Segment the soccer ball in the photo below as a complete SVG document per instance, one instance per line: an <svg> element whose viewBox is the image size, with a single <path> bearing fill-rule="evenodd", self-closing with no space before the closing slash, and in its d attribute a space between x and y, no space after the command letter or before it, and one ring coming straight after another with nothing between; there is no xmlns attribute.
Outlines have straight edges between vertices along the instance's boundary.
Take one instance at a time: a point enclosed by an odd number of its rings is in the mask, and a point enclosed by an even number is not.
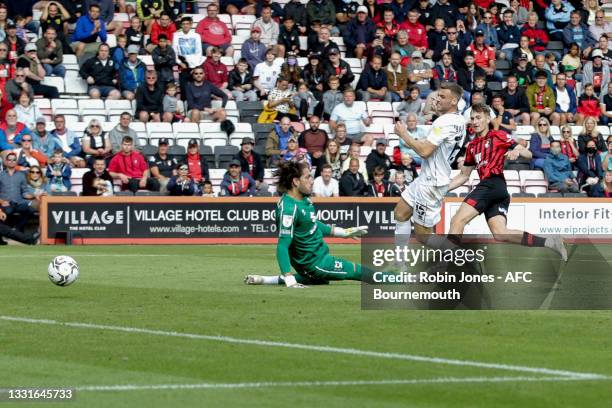
<svg viewBox="0 0 612 408"><path fill-rule="evenodd" d="M48 274L50 281L59 286L66 286L70 285L76 281L79 275L79 268L77 262L72 258L68 256L56 256L50 263L48 267Z"/></svg>

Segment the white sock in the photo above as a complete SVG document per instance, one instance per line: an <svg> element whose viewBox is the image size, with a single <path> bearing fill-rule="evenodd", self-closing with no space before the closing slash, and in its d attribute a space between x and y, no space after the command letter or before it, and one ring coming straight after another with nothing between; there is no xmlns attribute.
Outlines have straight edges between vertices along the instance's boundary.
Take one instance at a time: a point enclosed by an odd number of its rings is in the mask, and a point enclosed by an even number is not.
<svg viewBox="0 0 612 408"><path fill-rule="evenodd" d="M278 285L280 277L278 276L262 276L264 285Z"/></svg>
<svg viewBox="0 0 612 408"><path fill-rule="evenodd" d="M405 221L396 221L395 236L395 243L396 247L403 247L408 245L410 238L412 230L411 220Z"/></svg>

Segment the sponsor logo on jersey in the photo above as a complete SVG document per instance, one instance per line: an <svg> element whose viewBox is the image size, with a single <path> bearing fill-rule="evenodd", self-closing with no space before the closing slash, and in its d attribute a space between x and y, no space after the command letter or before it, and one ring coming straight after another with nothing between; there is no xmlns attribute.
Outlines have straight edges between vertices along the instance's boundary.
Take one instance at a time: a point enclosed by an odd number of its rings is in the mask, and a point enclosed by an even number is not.
<svg viewBox="0 0 612 408"><path fill-rule="evenodd" d="M291 215L283 215L282 219L282 223L283 227L288 228L292 226L293 222L293 216Z"/></svg>

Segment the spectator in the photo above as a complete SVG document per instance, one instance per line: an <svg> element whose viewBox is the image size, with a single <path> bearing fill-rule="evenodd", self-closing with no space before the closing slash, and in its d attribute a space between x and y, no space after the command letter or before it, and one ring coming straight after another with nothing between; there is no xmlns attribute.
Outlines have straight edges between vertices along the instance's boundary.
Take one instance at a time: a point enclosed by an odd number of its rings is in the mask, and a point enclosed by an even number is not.
<svg viewBox="0 0 612 408"><path fill-rule="evenodd" d="M303 162L307 163L309 168L311 167L312 163L311 158L306 149L299 147L298 141L296 136L291 136L287 142L287 149L285 154L281 158L281 162L288 161Z"/></svg>
<svg viewBox="0 0 612 408"><path fill-rule="evenodd" d="M242 0L222 0L219 2L220 6L220 10L228 14L232 15L239 14L254 15L256 12L256 5L253 3L248 4Z"/></svg>
<svg viewBox="0 0 612 408"><path fill-rule="evenodd" d="M6 224L7 215L1 207L0 210L0 245L6 245L8 244L1 239L4 237L23 243L30 245L34 245L38 242L39 236L38 232L31 234L26 234L18 230L12 228Z"/></svg>
<svg viewBox="0 0 612 408"><path fill-rule="evenodd" d="M454 26L456 21L460 18L459 12L455 4L451 4L448 0L438 0L433 6L431 12L430 19L434 20L440 18L444 20L445 26Z"/></svg>
<svg viewBox="0 0 612 408"><path fill-rule="evenodd" d="M239 160L234 159L230 162L228 170L224 176L223 180L220 187L221 191L220 194L226 196L254 196L256 193L256 181L246 172L241 172L241 164Z"/></svg>
<svg viewBox="0 0 612 408"><path fill-rule="evenodd" d="M523 26L521 30L521 35L526 36L529 41L529 47L538 52L543 52L548 44L549 40L548 36L544 30L538 28L538 15L534 12L530 12L527 21Z"/></svg>
<svg viewBox="0 0 612 408"><path fill-rule="evenodd" d="M66 192L71 190L71 177L72 171L69 159L64 157L64 153L61 149L57 149L51 156L46 169L46 176L48 180L49 190L51 193L58 192Z"/></svg>
<svg viewBox="0 0 612 408"><path fill-rule="evenodd" d="M302 73L301 69L298 65L297 59L296 55L291 52L287 54L286 62L282 64L281 69L280 76L287 78L292 88L296 89L299 83L302 82Z"/></svg>
<svg viewBox="0 0 612 408"><path fill-rule="evenodd" d="M610 81L610 67L603 63L603 53L598 49L593 51L592 60L586 63L583 68L583 77L582 82L586 84L593 84L595 95L601 95L602 91L607 90L608 84Z"/></svg>
<svg viewBox="0 0 612 408"><path fill-rule="evenodd" d="M228 71L226 66L221 61L221 56L222 54L220 49L216 47L211 47L211 57L206 60L202 67L205 73L205 77L207 81L227 94L229 99L231 97L231 93L228 89Z"/></svg>
<svg viewBox="0 0 612 408"><path fill-rule="evenodd" d="M153 53L154 48L159 45L159 40L161 35L164 35L168 43L172 45L174 34L176 31L176 27L174 23L167 12L162 12L158 20L154 20L151 27L150 43L146 48L149 53Z"/></svg>
<svg viewBox="0 0 612 408"><path fill-rule="evenodd" d="M391 94L387 92L387 76L382 69L382 59L378 56L374 56L371 61L369 66L362 73L357 88L361 100L366 102L373 98L376 98L390 103L392 100Z"/></svg>
<svg viewBox="0 0 612 408"><path fill-rule="evenodd" d="M145 77L146 65L138 58L139 48L135 45L130 45L128 48L128 57L119 68L119 80L122 93L122 97L130 101L135 99L136 90L145 83Z"/></svg>
<svg viewBox="0 0 612 408"><path fill-rule="evenodd" d="M124 137L128 136L134 141L138 141L138 137L136 132L130 127L132 117L131 113L127 112L123 112L120 116L118 124L109 132L109 136L111 143L112 149L112 153L115 155L121 151L121 147L122 141ZM139 149L138 142L134 148ZM57 121L56 124L57 127Z"/></svg>
<svg viewBox="0 0 612 408"><path fill-rule="evenodd" d="M204 79L204 72L203 68L197 68L192 71L193 77L193 81L188 83L186 87L186 96L188 108L188 117L193 122L199 123L201 118L209 117L216 122L223 122L226 118L226 114L224 108L227 102L228 98L227 94ZM212 108L212 95L222 98L222 108Z"/></svg>
<svg viewBox="0 0 612 408"><path fill-rule="evenodd" d="M612 65L612 50L609 49L609 43L608 38L604 33L599 39L596 46L591 53L591 56L595 50L601 50L603 57L603 63L609 67Z"/></svg>
<svg viewBox="0 0 612 408"><path fill-rule="evenodd" d="M394 164L393 167L396 176L399 174L403 175L403 184L407 185L413 182L418 176L416 165L414 158L410 154L406 153L402 153L400 156L400 160L399 164ZM401 187L402 183L398 183Z"/></svg>
<svg viewBox="0 0 612 408"><path fill-rule="evenodd" d="M241 57L245 59L249 65L251 71L253 71L258 64L262 63L266 60L266 56L268 49L265 44L261 40L261 28L257 26L253 26L251 29L251 33L250 38L245 41L244 42L241 48Z"/></svg>
<svg viewBox="0 0 612 408"><path fill-rule="evenodd" d="M35 213L31 207L31 201L34 197L28 186L25 173L17 170L17 156L14 152L9 152L4 159L4 170L0 172L0 207L6 216L12 218L15 224L16 230L22 231L25 225L28 221ZM2 221L6 221L6 218Z"/></svg>
<svg viewBox="0 0 612 408"><path fill-rule="evenodd" d="M502 93L502 97L504 98L504 105L506 110L513 115L515 119L524 125L529 125L530 121L530 107L529 102L523 90L518 85L518 81L516 76L510 75L507 79L507 86Z"/></svg>
<svg viewBox="0 0 612 408"><path fill-rule="evenodd" d="M510 134L515 131L517 127L513 115L505 110L503 97L499 94L492 97L492 108L495 115L491 121L494 130L503 130Z"/></svg>
<svg viewBox="0 0 612 408"><path fill-rule="evenodd" d="M595 44L596 40L591 35L587 26L581 22L581 13L575 10L571 13L570 22L563 30L563 41L566 46L568 46L572 43L577 43L581 50L585 59L591 52L592 48Z"/></svg>
<svg viewBox="0 0 612 408"><path fill-rule="evenodd" d="M351 158L353 159L347 159L349 164L348 169L343 174L339 183L339 192L340 196L344 196L355 197L364 196L367 190L366 183L363 176L359 171L360 163L358 159Z"/></svg>
<svg viewBox="0 0 612 408"><path fill-rule="evenodd" d="M256 190L260 193L268 193L268 185L264 181L264 163L261 156L256 152L253 149L255 143L253 139L249 137L243 137L241 144L241 150L233 157L241 162L241 170L243 173L247 173L256 181Z"/></svg>
<svg viewBox="0 0 612 408"><path fill-rule="evenodd" d="M466 49L474 54L474 61L475 65L481 67L485 72L489 81L501 81L503 77L500 71L496 71L495 56L495 49L492 47L485 44L485 38L483 29L478 29L475 33L474 43Z"/></svg>
<svg viewBox="0 0 612 408"><path fill-rule="evenodd" d="M319 31L317 36L312 39L308 44L308 48L311 52L316 53L324 57L328 55L331 49L339 49L338 45L334 42L330 40L330 30L328 27L322 26ZM330 3L331 3L331 0L322 0ZM311 0L312 2L317 0Z"/></svg>
<svg viewBox="0 0 612 408"><path fill-rule="evenodd" d="M39 38L36 42L38 60L42 63L46 76L58 76L64 78L66 69L62 63L63 61L63 50L61 41L57 38L57 34L54 27L50 26L44 31L43 38Z"/></svg>
<svg viewBox="0 0 612 408"><path fill-rule="evenodd" d="M80 137L70 130L65 127L65 117L61 114L56 114L54 118L55 129L51 133L51 135L63 152L65 157L68 159L73 167L82 168L86 165L85 160L81 157L82 147L80 141Z"/></svg>
<svg viewBox="0 0 612 408"><path fill-rule="evenodd" d="M570 21L571 12L574 11L574 7L569 2L561 0L551 0L551 4L547 7L545 12L546 26L550 39L557 41L563 41L563 29L567 26Z"/></svg>
<svg viewBox="0 0 612 408"><path fill-rule="evenodd" d="M555 112L559 114L560 118L560 124L563 125L569 122L574 122L574 116L577 111L577 103L576 96L573 89L566 84L566 77L565 73L560 73L556 75L556 84L553 88L556 103Z"/></svg>
<svg viewBox="0 0 612 408"><path fill-rule="evenodd" d="M568 52L563 58L561 62L561 66L562 66L565 72L571 69L575 71L579 71L582 66L580 55L580 49L577 43L573 43L568 46Z"/></svg>
<svg viewBox="0 0 612 408"><path fill-rule="evenodd" d="M163 120L171 123L173 116L170 112L163 114L163 100L165 92L165 88L157 79L157 75L155 71L147 71L144 76L144 83L140 85L136 91L135 100L136 98L136 114L141 122L149 122L147 121L159 122Z"/></svg>
<svg viewBox="0 0 612 408"><path fill-rule="evenodd" d="M381 64L385 66L388 62L389 57L392 51L393 42L386 36L384 27L377 27L375 33L375 39L369 45L366 51L367 58L370 62L374 56L380 57L382 61Z"/></svg>
<svg viewBox="0 0 612 408"><path fill-rule="evenodd" d="M33 139L33 149L42 152L46 157L52 154L54 150L61 147L58 141L47 131L46 126L46 119L43 117L37 117L35 127L32 133Z"/></svg>
<svg viewBox="0 0 612 408"><path fill-rule="evenodd" d="M594 24L589 25L589 31L593 39L599 39L605 35L609 39L612 35L612 23L605 21L605 11L602 9L600 9L595 12L595 19ZM607 45L612 49L612 43Z"/></svg>
<svg viewBox="0 0 612 408"><path fill-rule="evenodd" d="M440 61L436 65L433 69L433 85L432 89L439 89L442 82L452 82L457 83L459 79L458 73L456 69L453 65L453 60L452 54L446 50L442 52L442 56ZM420 90L419 95L420 97Z"/></svg>
<svg viewBox="0 0 612 408"><path fill-rule="evenodd" d="M279 26L277 22L272 19L272 10L270 6L263 6L261 12L261 17L256 20L253 24L252 28L259 28L261 31L261 41L267 48L276 47L279 35Z"/></svg>
<svg viewBox="0 0 612 408"><path fill-rule="evenodd" d="M102 157L97 157L93 159L92 170L84 174L82 180L83 189L82 194L84 196L113 196L113 179L106 168L106 160Z"/></svg>
<svg viewBox="0 0 612 408"><path fill-rule="evenodd" d="M164 193L168 192L167 186L169 181L172 176L176 175L179 159L168 154L169 140L168 138L161 138L158 142L158 150L156 154L149 158L149 167L150 175L160 183L160 191Z"/></svg>
<svg viewBox="0 0 612 408"><path fill-rule="evenodd" d="M514 23L514 12L509 8L503 12L503 22L498 25L496 29L497 31L497 35L501 48L504 59L512 62L514 53L519 44L521 37L520 28Z"/></svg>
<svg viewBox="0 0 612 408"><path fill-rule="evenodd" d="M0 151L9 150L16 148L22 137L26 134L30 135L32 134L28 127L23 123L18 121L16 111L12 109L7 111L4 122L0 123Z"/></svg>
<svg viewBox="0 0 612 408"><path fill-rule="evenodd" d="M298 139L299 146L306 149L311 158L312 166L319 168L323 165L325 159L324 155L329 138L327 132L319 128L320 120L318 116L311 116L309 120L310 128L302 132Z"/></svg>
<svg viewBox="0 0 612 408"><path fill-rule="evenodd" d="M259 93L262 98L268 96L268 93L272 91L277 82L280 72L280 65L275 59L275 54L273 50L270 49L266 51L265 57L265 61L258 64L255 67L253 75L255 88L259 91Z"/></svg>
<svg viewBox="0 0 612 408"><path fill-rule="evenodd" d="M300 33L299 28L295 25L295 21L291 15L286 15L283 20L283 24L280 28L278 37L277 46L279 57L284 57L286 52L292 52L296 55L300 55L300 44L299 39ZM285 7L286 10L288 4Z"/></svg>
<svg viewBox="0 0 612 408"><path fill-rule="evenodd" d="M37 46L33 43L29 43L25 48L25 53L18 58L16 66L18 68L23 68L26 77L26 81L31 85L33 92L46 98L53 99L59 98L59 93L56 87L45 85L41 83L45 76L45 70L44 68L38 59L37 52Z"/></svg>
<svg viewBox="0 0 612 408"><path fill-rule="evenodd" d="M308 58L309 62L303 69L302 74L304 80L313 94L319 100L322 96L324 91L325 73L321 60L321 56L317 53L311 53Z"/></svg>
<svg viewBox="0 0 612 408"><path fill-rule="evenodd" d="M328 55L328 60L323 65L324 77L324 81L327 82L330 76L336 76L340 82L340 90L350 86L355 78L355 77L348 63L340 58L340 51L336 48L330 48Z"/></svg>
<svg viewBox="0 0 612 408"><path fill-rule="evenodd" d="M179 100L176 96L177 92L177 86L171 82L166 85L165 90L165 94L162 103L163 108L163 112L162 119L166 122L173 122L180 121L189 122L189 119L185 118L185 114L182 103L179 104Z"/></svg>
<svg viewBox="0 0 612 408"><path fill-rule="evenodd" d="M49 1L44 5L40 19L41 29L44 34L50 26L54 28L58 39L62 45L62 50L64 54L71 54L73 51L68 42L66 36L68 21L72 19L72 17L65 7L59 2Z"/></svg>
<svg viewBox="0 0 612 408"><path fill-rule="evenodd" d="M561 126L561 137L560 141L561 153L566 156L571 164L573 165L576 163L579 153L575 139L573 137L571 128L567 125Z"/></svg>
<svg viewBox="0 0 612 408"><path fill-rule="evenodd" d="M367 186L365 195L373 197L386 197L399 196L400 194L399 190L394 188L390 182L385 178L385 170L382 166L378 166L373 169L373 178L370 184Z"/></svg>
<svg viewBox="0 0 612 408"><path fill-rule="evenodd" d="M107 32L112 32L118 34L122 33L123 29L123 24L119 21L115 21L114 16L115 9L115 5L113 0L85 0L82 5L82 9L89 9L90 4L97 4L100 8L100 16L101 20L105 23Z"/></svg>
<svg viewBox="0 0 612 408"><path fill-rule="evenodd" d="M543 166L544 173L549 185L549 189L557 190L562 193L568 193L566 192L577 193L579 190L578 183L574 177L571 164L566 156L561 151L560 141L552 140L550 148L550 154L545 158Z"/></svg>
<svg viewBox="0 0 612 408"><path fill-rule="evenodd" d="M21 147L13 150L13 152L17 154L17 163L18 169L26 169L29 167L37 165L44 166L47 164L47 156L41 152L33 148L33 135L24 135L21 139L20 143Z"/></svg>
<svg viewBox="0 0 612 408"><path fill-rule="evenodd" d="M34 197L30 199L30 207L35 211L39 211L42 196L46 196L49 192L49 185L47 180L42 170L41 166L37 165L32 165L27 170L27 174L26 178L29 189L29 193Z"/></svg>
<svg viewBox="0 0 612 408"><path fill-rule="evenodd" d="M594 118L590 117L586 117L583 124L583 129L578 138L578 149L580 154L586 154L586 146L588 142L592 140L595 144L598 151L602 152L606 150L605 142L602 135L597 128L597 122Z"/></svg>
<svg viewBox="0 0 612 408"><path fill-rule="evenodd" d="M401 60L400 64L404 67L408 66L412 53L417 50L413 45L409 43L408 39L408 35L405 30L400 30L397 35L396 40L393 45L391 52L396 52L400 54Z"/></svg>
<svg viewBox="0 0 612 408"><path fill-rule="evenodd" d="M319 21L321 25L325 25L329 27L333 27L336 22L336 12L335 7L333 1L329 0L310 0L306 6L306 10L309 24L311 24L315 21ZM338 30L334 28L334 34L339 34Z"/></svg>
<svg viewBox="0 0 612 408"><path fill-rule="evenodd" d="M332 131L335 131L338 122L341 121L346 125L347 135L354 143L363 144L367 146L371 145L373 138L369 135L365 134L365 126L371 125L371 119L368 114L365 104L355 104L355 91L349 88L343 91L344 100L343 103L338 105L334 108L330 117L329 126Z"/></svg>
<svg viewBox="0 0 612 408"><path fill-rule="evenodd" d="M244 58L241 58L233 69L229 74L228 79L228 88L231 92L232 97L238 102L241 101L254 101L259 100L254 89L253 78L252 73L247 62Z"/></svg>
<svg viewBox="0 0 612 408"><path fill-rule="evenodd" d="M541 70L536 73L535 78L536 82L527 88L526 95L529 101L531 116L531 122L536 123L540 117L544 117L552 121L553 125L558 126L560 122L560 114L555 112L556 104L555 96L553 90L546 84L547 80L547 73Z"/></svg>
<svg viewBox="0 0 612 408"><path fill-rule="evenodd" d="M548 120L544 117L543 117L533 123L537 123L536 132L531 135L529 149L532 153L531 167L537 169L542 169L545 159L550 152L550 145L553 140L550 131L550 125Z"/></svg>
<svg viewBox="0 0 612 408"><path fill-rule="evenodd" d="M387 154L385 153L387 145L387 141L383 138L376 139L376 147L369 154L366 159L366 167L368 174L368 178L372 179L375 168L379 167L384 170L384 177L387 181L389 179L391 164L391 160Z"/></svg>
<svg viewBox="0 0 612 408"><path fill-rule="evenodd" d="M205 51L206 56L210 56L211 49L214 47L220 48L227 56L233 57L233 49L231 45L232 40L232 36L228 28L225 23L218 18L219 5L212 3L207 5L207 17L201 20L196 27L196 33L200 35L203 50Z"/></svg>
<svg viewBox="0 0 612 408"><path fill-rule="evenodd" d="M197 139L190 139L188 143L187 155L184 162L187 163L189 168L189 176L191 177L198 187L198 194L204 181L210 180L209 167L204 155L201 154L199 144Z"/></svg>
<svg viewBox="0 0 612 408"><path fill-rule="evenodd" d="M349 148L348 153L348 157L345 158L342 164L342 173L349 169L350 159L357 159L359 162L359 172L363 177L366 184L369 180L368 173L365 162L361 157L361 150L360 146L356 144L352 144Z"/></svg>
<svg viewBox="0 0 612 408"><path fill-rule="evenodd" d="M577 113L575 119L577 125L581 125L585 119L589 117L593 118L596 123L601 113L601 109L599 105L599 99L593 95L594 91L593 85L589 83L584 85L584 93L578 98L577 107Z"/></svg>
<svg viewBox="0 0 612 408"><path fill-rule="evenodd" d="M198 187L194 181L189 175L189 166L184 163L177 165L177 174L170 177L170 178L167 184L167 190L171 196L192 196L196 195L198 191Z"/></svg>
<svg viewBox="0 0 612 408"><path fill-rule="evenodd" d="M297 141L297 136L294 130L291 126L291 122L289 117L283 117L280 121L270 132L267 139L265 152L269 159L272 166L274 166L279 162L280 158L286 154L288 141L290 137L296 137Z"/></svg>
<svg viewBox="0 0 612 408"><path fill-rule="evenodd" d="M323 164L321 170L321 175L315 178L313 185L313 196L318 197L339 197L339 187L338 180L332 177L332 166L328 164Z"/></svg>
<svg viewBox="0 0 612 408"><path fill-rule="evenodd" d="M217 195L215 192L214 194L212 182L207 180L207 181L204 182L203 187L202 193L202 197L217 197Z"/></svg>
<svg viewBox="0 0 612 408"><path fill-rule="evenodd" d="M86 53L93 53L97 51L99 52L99 47L96 41L99 38L102 43L106 43L107 39L106 23L104 21L100 16L100 6L96 4L90 4L87 15L83 15L77 19L75 30L72 37L72 46L75 54L79 57Z"/></svg>
<svg viewBox="0 0 612 408"><path fill-rule="evenodd" d="M142 28L143 22L140 17L136 16L132 16L130 19L130 25L125 32L127 40L127 46L136 45L140 51L142 49L144 52L144 33L142 32ZM150 24L146 21L144 21L145 26L148 27L148 32L150 32ZM160 18L158 17L153 20L156 21Z"/></svg>
<svg viewBox="0 0 612 408"><path fill-rule="evenodd" d="M406 94L406 99L401 102L396 108L397 114L400 120L405 121L409 114L413 113L417 115L419 121L422 121L423 102L420 96L420 90L415 86L410 86Z"/></svg>
<svg viewBox="0 0 612 408"><path fill-rule="evenodd" d="M322 172L322 169L326 166L330 166L331 171L331 175L335 180L339 180L341 176L342 172L342 156L347 156L340 153L340 144L334 139L332 139L327 142L327 147L322 158L322 165L316 169L319 176ZM348 149L345 150L348 152Z"/></svg>
<svg viewBox="0 0 612 408"><path fill-rule="evenodd" d="M87 60L82 66L79 73L81 77L85 79L88 85L88 94L93 99L107 98L110 99L120 99L121 95L119 91L116 87L117 83L115 77L118 69L113 60L109 58L110 50L108 44L100 44L97 55Z"/></svg>
<svg viewBox="0 0 612 408"><path fill-rule="evenodd" d="M174 35L173 40L173 48L177 58L177 63L181 69L179 77L181 85L181 94L185 95L185 86L191 75L191 69L201 66L204 61L202 50L201 36L191 30L193 22L192 18L188 16L184 16L181 20L181 31L177 31Z"/></svg>
<svg viewBox="0 0 612 408"><path fill-rule="evenodd" d="M347 136L346 125L342 122L337 124L335 131L335 135L334 139L339 145L342 154L348 153L348 149L344 150L345 146L347 148L353 144L352 140Z"/></svg>
<svg viewBox="0 0 612 408"><path fill-rule="evenodd" d="M489 11L485 11L483 17L483 21L477 26L476 33L482 31L484 36L484 45L488 47L493 47L493 49L500 49L500 44L495 25L493 19L493 14Z"/></svg>
<svg viewBox="0 0 612 408"><path fill-rule="evenodd" d="M82 139L82 150L85 155L85 159L88 167L92 167L94 159L97 157L101 157L109 160L112 155L112 148L109 136L107 133L102 130L101 123L96 119L91 119Z"/></svg>
<svg viewBox="0 0 612 408"><path fill-rule="evenodd" d="M602 169L607 172L612 172L612 136L608 136L606 143L607 149L607 150L600 153L600 156L602 164Z"/></svg>
<svg viewBox="0 0 612 408"><path fill-rule="evenodd" d="M116 37L116 41L117 45L110 52L110 56L116 67L120 67L127 58L128 57L127 50L127 42L128 44L127 38L125 34L121 34Z"/></svg>
<svg viewBox="0 0 612 408"><path fill-rule="evenodd" d="M159 20L164 10L164 5L163 1L149 0L139 0L136 5L136 10L137 16L144 24L147 29L147 32L151 32L153 23Z"/></svg>
<svg viewBox="0 0 612 408"><path fill-rule="evenodd" d="M423 139L427 137L427 132L421 127L417 127L418 118L416 114L412 112L407 114L405 121L407 128L407 130L412 138L417 139ZM400 155L408 154L417 165L421 165L422 159L412 148L408 147L402 139L400 139L399 144L399 151ZM394 159L396 159L395 154L394 155ZM394 160L397 162L400 160Z"/></svg>
<svg viewBox="0 0 612 408"><path fill-rule="evenodd" d="M582 189L584 189L590 197L599 195L599 185L604 174L602 167L601 159L598 153L598 148L594 140L590 140L586 143L586 147L583 154L579 156L577 161L578 173L578 182Z"/></svg>
<svg viewBox="0 0 612 408"><path fill-rule="evenodd" d="M519 59L526 59L528 63L532 63L534 59L536 54L533 50L530 44L530 38L525 35L521 35L519 42L519 47L513 51L513 59L512 61L514 65L518 64Z"/></svg>
<svg viewBox="0 0 612 408"><path fill-rule="evenodd" d="M42 116L42 114L37 106L26 92L22 92L14 109L17 115L18 122L24 123L28 128L32 129L35 127L36 119Z"/></svg>
<svg viewBox="0 0 612 408"><path fill-rule="evenodd" d="M157 73L159 80L164 84L174 82L174 68L176 65L176 54L173 48L171 47L166 34L159 34L157 41L157 46L152 51L152 58L155 70Z"/></svg>
<svg viewBox="0 0 612 408"><path fill-rule="evenodd" d="M112 177L120 179L122 184L122 190L129 190L135 193L140 189L145 189L151 191L160 191L160 185L158 181L150 176L149 172L149 168L142 154L133 149L134 142L131 137L127 136L122 139L121 151L114 156L111 160L108 167L109 172Z"/></svg>
<svg viewBox="0 0 612 408"><path fill-rule="evenodd" d="M285 117L289 117L293 121L299 121L299 117L295 114L297 113L292 96L294 93L290 90L288 81L285 77L279 76L276 87L268 94L267 100L267 108L277 112L276 119L279 120Z"/></svg>
<svg viewBox="0 0 612 408"><path fill-rule="evenodd" d="M400 65L401 57L399 53L393 53L390 58L390 62L386 69L387 82L392 102L398 102L404 100L407 96L405 92L407 88L408 78L408 74L405 68Z"/></svg>
<svg viewBox="0 0 612 408"><path fill-rule="evenodd" d="M365 0L363 4L368 10L368 17L376 24L383 20L382 19L383 4L378 4L377 0Z"/></svg>
<svg viewBox="0 0 612 408"><path fill-rule="evenodd" d="M417 9L413 9L408 12L408 19L400 24L401 29L397 36L398 41L399 39L401 31L404 30L407 35L408 43L412 45L423 54L429 53L428 58L431 57L432 50L428 50L428 44L426 27L419 21L419 13Z"/></svg>
<svg viewBox="0 0 612 408"><path fill-rule="evenodd" d="M474 81L477 76L486 76L485 70L479 66L475 65L475 61L473 53L470 51L465 54L464 60L465 67L458 70L458 84L466 91L470 93L474 86Z"/></svg>
<svg viewBox="0 0 612 408"><path fill-rule="evenodd" d="M366 49L370 43L374 40L375 30L375 25L368 16L368 10L366 6L359 6L357 10L356 16L347 23L344 35L343 36L344 42L350 55L360 59L364 57Z"/></svg>
<svg viewBox="0 0 612 408"><path fill-rule="evenodd" d="M271 0L263 0L258 2L255 6L255 14L257 17L261 17L264 7L270 7L272 11L272 17L276 21L281 20L284 16L283 8L280 4Z"/></svg>
<svg viewBox="0 0 612 408"><path fill-rule="evenodd" d="M313 94L308 88L307 84L302 80L297 87L297 92L292 96L293 103L297 110L298 114L298 118L301 120L305 120L313 116L315 109L319 103Z"/></svg>
<svg viewBox="0 0 612 408"><path fill-rule="evenodd" d="M12 61L17 60L18 56L23 55L26 44L26 41L21 38L17 36L17 27L14 22L9 20L5 26L6 38L2 41L9 47L9 57Z"/></svg>
<svg viewBox="0 0 612 408"><path fill-rule="evenodd" d="M328 77L328 85L329 89L323 95L323 120L329 120L329 119L334 108L338 105L343 102L343 93L339 90L340 82L339 78L334 75Z"/></svg>

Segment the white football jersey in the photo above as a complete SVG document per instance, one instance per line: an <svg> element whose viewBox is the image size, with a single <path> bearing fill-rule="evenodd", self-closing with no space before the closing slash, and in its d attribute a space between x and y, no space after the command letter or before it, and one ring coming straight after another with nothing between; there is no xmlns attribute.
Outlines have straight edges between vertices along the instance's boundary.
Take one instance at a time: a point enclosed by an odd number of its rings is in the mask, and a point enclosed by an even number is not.
<svg viewBox="0 0 612 408"><path fill-rule="evenodd" d="M433 122L429 133L427 137L428 141L437 146L433 154L422 161L421 172L418 178L421 183L433 186L446 186L450 183L451 167L464 143L466 135L466 122L463 116L457 112L442 115Z"/></svg>

